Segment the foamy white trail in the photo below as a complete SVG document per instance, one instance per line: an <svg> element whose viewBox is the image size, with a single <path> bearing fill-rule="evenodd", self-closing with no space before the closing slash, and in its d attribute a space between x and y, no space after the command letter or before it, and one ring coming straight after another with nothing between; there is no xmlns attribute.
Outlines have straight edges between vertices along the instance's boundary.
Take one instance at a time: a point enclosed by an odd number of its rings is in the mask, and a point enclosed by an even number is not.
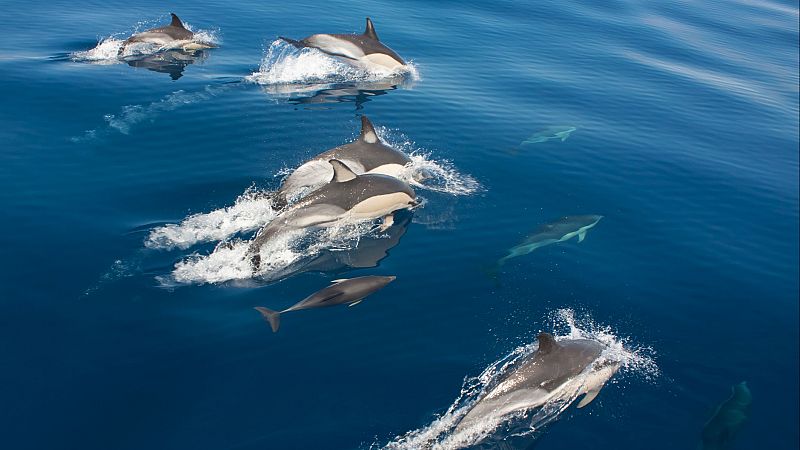
<svg viewBox="0 0 800 450"><path fill-rule="evenodd" d="M185 44L190 43L203 44L213 46L219 46L221 42L218 30L199 30L195 32L190 24L183 22L186 28L194 33L193 38L189 41L179 41L168 47L145 43L134 43L126 47L121 56L119 52L126 38L143 30L159 26L155 21L142 21L137 24L132 32L122 32L113 34L109 36L100 38L97 45L91 49L83 51L77 51L70 54L70 59L76 62L84 62L103 65L122 63L131 58L150 56L162 51L181 47Z"/></svg>
<svg viewBox="0 0 800 450"><path fill-rule="evenodd" d="M202 242L222 241L239 233L257 230L268 223L277 215L277 211L273 209L270 197L252 187L238 197L234 205L204 213L190 215L178 224L168 224L152 230L145 241L145 246L149 248L171 249L176 248L185 249Z"/></svg>
<svg viewBox="0 0 800 450"><path fill-rule="evenodd" d="M405 68L398 71L391 71L377 67L373 68L356 67L313 48L305 48L299 49L279 38L272 42L267 50L258 70L245 78L248 81L263 85L284 85L282 92L286 92L289 86L296 85L298 90L302 90L304 85L338 83L352 81L375 81L387 79L393 79L414 81L419 79L418 71L412 61Z"/></svg>
<svg viewBox="0 0 800 450"><path fill-rule="evenodd" d="M259 270L255 273L248 254L250 241L238 240L221 244L209 255L194 255L176 264L170 280L161 280L166 284L173 282L184 284L190 283L205 284L247 279L257 277L265 281L275 281L293 272L297 266L316 257L324 250L351 250L357 247L360 240L369 234L380 236L371 220L363 222L345 224L323 229L305 229L279 234L269 241L260 249L261 261Z"/></svg>
<svg viewBox="0 0 800 450"><path fill-rule="evenodd" d="M538 343L519 347L492 364L476 377L465 379L460 395L447 411L426 426L406 433L381 447L388 450L452 450L499 441L510 436L519 437L530 436L541 430L543 426L555 420L580 394L581 379L567 395L551 400L540 408L510 416L489 418L456 433L455 428L481 395L492 389L516 362L536 351ZM594 365L601 366L609 363L618 364L621 369L609 383L617 383L621 377L633 375L650 381L659 375L659 370L652 357L652 349L631 344L630 339L618 337L610 327L597 325L589 316L577 320L572 309L560 309L552 314L557 339L591 339L604 343L607 347ZM375 443L371 448L380 448Z"/></svg>

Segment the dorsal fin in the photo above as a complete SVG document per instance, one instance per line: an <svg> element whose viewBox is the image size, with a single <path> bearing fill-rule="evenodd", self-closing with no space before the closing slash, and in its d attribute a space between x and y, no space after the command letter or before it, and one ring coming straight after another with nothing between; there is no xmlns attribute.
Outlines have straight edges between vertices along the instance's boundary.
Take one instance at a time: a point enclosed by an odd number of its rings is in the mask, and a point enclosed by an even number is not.
<svg viewBox="0 0 800 450"><path fill-rule="evenodd" d="M379 39L375 31L374 26L370 18L368 16L366 19L366 26L365 30L363 34L367 37L371 38L377 41L379 40Z"/></svg>
<svg viewBox="0 0 800 450"><path fill-rule="evenodd" d="M332 158L329 162L333 167L334 171L332 182L346 182L355 179L357 176L350 168L340 161Z"/></svg>
<svg viewBox="0 0 800 450"><path fill-rule="evenodd" d="M538 343L538 352L542 354L546 354L551 352L555 349L559 347L559 345L551 334L545 332L541 332L537 337Z"/></svg>
<svg viewBox="0 0 800 450"><path fill-rule="evenodd" d="M362 126L359 139L367 143L371 143L372 144L377 143L379 139L371 122L365 115L361 115L361 122Z"/></svg>
<svg viewBox="0 0 800 450"><path fill-rule="evenodd" d="M185 27L182 22L176 14L172 13L170 13L172 20L170 26L172 26L180 28L185 29Z"/></svg>

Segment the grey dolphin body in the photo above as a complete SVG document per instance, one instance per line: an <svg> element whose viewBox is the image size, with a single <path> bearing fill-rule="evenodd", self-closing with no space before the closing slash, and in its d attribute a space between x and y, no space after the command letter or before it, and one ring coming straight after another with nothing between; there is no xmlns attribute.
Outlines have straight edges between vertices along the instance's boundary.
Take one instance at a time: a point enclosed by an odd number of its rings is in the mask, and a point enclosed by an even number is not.
<svg viewBox="0 0 800 450"><path fill-rule="evenodd" d="M357 221L384 218L384 227L388 228L393 222L393 212L403 209L409 209L417 205L415 193L407 183L389 176L377 174L369 174L357 175L339 160L330 160L334 173L331 182L314 191L282 212L271 222L260 230L250 245L247 253L257 270L260 265L260 250L264 244L278 234L292 230L314 227L329 227L341 222L350 220Z"/></svg>
<svg viewBox="0 0 800 450"><path fill-rule="evenodd" d="M731 396L717 407L713 416L705 425L702 432L701 450L722 450L730 447L735 435L744 424L747 419L752 397L751 393L745 381L733 386Z"/></svg>
<svg viewBox="0 0 800 450"><path fill-rule="evenodd" d="M566 216L554 222L543 225L533 234L520 244L511 248L508 255L498 260L497 265L501 266L509 259L527 254L541 247L556 243L565 241L577 236L579 243L583 241L588 230L595 226L604 217L599 215L582 215L580 216Z"/></svg>
<svg viewBox="0 0 800 450"><path fill-rule="evenodd" d="M491 418L501 418L513 413L541 406L553 399L586 394L577 406L581 408L591 402L618 368L617 364L594 365L607 346L597 341L585 339L568 339L557 341L549 333L539 333L538 338L538 349L514 365L508 373L504 374L493 388L479 398L458 424L456 433L484 419Z"/></svg>
<svg viewBox="0 0 800 450"><path fill-rule="evenodd" d="M366 27L364 33L360 34L315 34L298 41L288 38L280 37L285 41L298 47L308 47L315 48L327 54L342 58L349 62L369 67L376 66L393 71L403 68L406 63L398 54L380 41L370 18L366 18Z"/></svg>
<svg viewBox="0 0 800 450"><path fill-rule="evenodd" d="M275 311L262 307L255 307L270 325L273 332L277 332L280 326L280 315L287 312L315 308L327 307L345 304L353 306L361 302L364 298L381 289L397 278L394 276L363 276L358 278L334 280L332 285L316 292L287 309L280 311Z"/></svg>
<svg viewBox="0 0 800 450"><path fill-rule="evenodd" d="M178 43L182 44L179 47L185 50L198 50L212 47L212 45L199 43L190 42L194 37L194 33L187 29L177 15L170 13L172 19L169 25L157 28L150 29L140 33L137 33L125 40L119 50L119 55L122 55L129 44L138 43L156 44L164 48L174 48Z"/></svg>
<svg viewBox="0 0 800 450"><path fill-rule="evenodd" d="M273 201L274 207L282 207L286 205L288 200L297 197L310 188L315 188L326 184L331 178L333 174L333 168L327 161L334 159L341 161L356 174L381 174L393 176L398 176L407 164L411 162L410 158L403 153L381 142L371 122L367 117L362 115L361 120L362 126L360 136L355 141L326 151L317 155L305 162L291 173L282 183Z"/></svg>
<svg viewBox="0 0 800 450"><path fill-rule="evenodd" d="M551 126L534 134L520 144L523 145L541 143L558 139L563 142L571 135L571 133L577 130L577 128L573 126Z"/></svg>

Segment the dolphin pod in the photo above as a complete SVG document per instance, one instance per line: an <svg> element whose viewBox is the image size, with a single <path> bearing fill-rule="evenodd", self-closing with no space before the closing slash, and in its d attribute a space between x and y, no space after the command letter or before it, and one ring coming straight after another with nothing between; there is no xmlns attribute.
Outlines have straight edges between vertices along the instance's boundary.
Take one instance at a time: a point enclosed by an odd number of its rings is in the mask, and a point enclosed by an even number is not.
<svg viewBox="0 0 800 450"><path fill-rule="evenodd" d="M280 311L274 311L264 307L255 307L269 324L273 332L277 332L280 326L280 317L282 313L306 309L329 307L344 304L354 306L359 303L366 297L383 288L397 278L393 276L364 276L350 279L340 279L332 281L332 285L314 293L287 309Z"/></svg>
<svg viewBox="0 0 800 450"><path fill-rule="evenodd" d="M333 167L327 162L332 159L339 160L356 174L380 174L394 176L398 176L407 164L411 162L410 158L403 153L383 143L378 136L372 123L366 116L361 115L361 131L359 136L355 141L326 151L317 155L305 162L293 171L282 183L272 203L277 207L284 207L289 199L295 198L309 188L319 187L329 181L333 174Z"/></svg>
<svg viewBox="0 0 800 450"><path fill-rule="evenodd" d="M347 222L371 220L383 218L383 229L388 228L393 222L393 212L403 209L411 209L417 205L415 193L407 183L396 178L378 174L369 174L357 175L340 161L333 159L328 162L333 168L333 178L329 183L307 195L299 202L286 209L259 231L252 241L248 250L254 269L259 269L261 258L261 250L265 243L280 233L299 229L328 227Z"/></svg>

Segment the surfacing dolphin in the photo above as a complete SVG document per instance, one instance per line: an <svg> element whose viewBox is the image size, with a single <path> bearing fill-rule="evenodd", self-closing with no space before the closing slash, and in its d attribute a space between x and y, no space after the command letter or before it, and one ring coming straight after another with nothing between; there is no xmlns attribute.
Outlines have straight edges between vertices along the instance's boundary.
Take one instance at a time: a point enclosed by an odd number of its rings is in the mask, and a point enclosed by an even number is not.
<svg viewBox="0 0 800 450"><path fill-rule="evenodd" d="M283 313L305 309L328 307L344 304L354 306L359 303L366 297L381 289L396 279L396 276L364 276L350 279L344 279L334 280L331 285L307 297L289 308L282 311L276 311L263 307L255 307L270 325L273 332L277 332L280 326L280 317Z"/></svg>
<svg viewBox="0 0 800 450"><path fill-rule="evenodd" d="M121 57L126 49L130 44L140 43L158 45L160 50L169 49L181 49L187 51L195 51L215 47L210 44L193 41L194 33L187 29L175 13L170 13L172 19L170 24L166 26L150 29L140 33L136 33L124 41L118 52Z"/></svg>
<svg viewBox="0 0 800 450"><path fill-rule="evenodd" d="M743 426L747 419L750 406L752 399L752 395L745 381L732 386L731 396L717 407L712 417L705 425L702 431L702 440L699 448L702 450L722 450L730 447L735 436L739 429Z"/></svg>
<svg viewBox="0 0 800 450"><path fill-rule="evenodd" d="M315 48L329 55L341 58L350 63L370 68L376 67L394 72L403 69L406 63L398 54L380 41L370 18L366 18L366 27L364 33L360 34L315 34L300 40L296 40L284 37L279 38L297 47L308 47Z"/></svg>
<svg viewBox="0 0 800 450"><path fill-rule="evenodd" d="M415 193L408 184L396 178L379 174L369 174L357 175L340 161L333 159L328 162L333 168L333 177L331 181L308 195L282 212L271 222L259 231L248 249L247 254L256 270L260 267L261 257L261 250L264 244L278 234L293 230L317 227L329 227L340 223L353 222L383 218L382 230L392 225L394 212L403 209L410 209L417 205Z"/></svg>
<svg viewBox="0 0 800 450"><path fill-rule="evenodd" d="M600 358L606 346L598 341L586 339L565 339L558 341L550 334L542 332L537 336L538 346L537 350L516 363L509 371L501 377L496 385L480 397L458 424L455 431L460 432L481 421L502 419L511 414L525 411L542 406L552 400L563 400L574 401L579 395L586 394L577 405L579 409L590 403L619 368L619 364L605 362Z"/></svg>
<svg viewBox="0 0 800 450"><path fill-rule="evenodd" d="M405 154L381 142L371 122L366 116L362 115L360 136L353 142L331 149L317 155L305 162L292 172L282 183L273 201L274 207L282 207L286 205L288 200L295 198L310 188L316 188L330 181L333 174L333 168L328 161L334 159L341 161L356 174L382 174L397 177L411 161Z"/></svg>
<svg viewBox="0 0 800 450"><path fill-rule="evenodd" d="M530 236L520 244L511 248L508 255L497 261L497 267L501 266L510 259L530 253L538 248L556 243L565 241L577 236L578 242L582 242L585 238L587 231L596 225L603 217L599 215L582 215L578 216L566 216L554 222L543 225L537 229L535 233Z"/></svg>

